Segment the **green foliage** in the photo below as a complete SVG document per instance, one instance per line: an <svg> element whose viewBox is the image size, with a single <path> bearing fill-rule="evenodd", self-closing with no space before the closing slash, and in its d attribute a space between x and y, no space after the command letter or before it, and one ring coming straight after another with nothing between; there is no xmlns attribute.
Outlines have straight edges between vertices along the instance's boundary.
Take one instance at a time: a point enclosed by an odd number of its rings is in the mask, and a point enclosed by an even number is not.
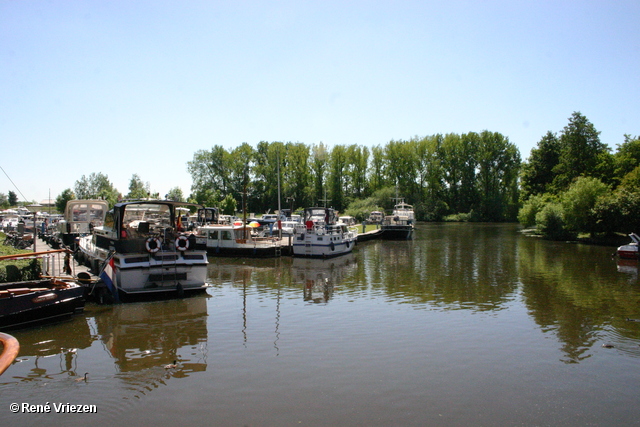
<svg viewBox="0 0 640 427"><path fill-rule="evenodd" d="M561 133L559 140L560 150L559 163L552 169L556 175L552 184L553 189L558 193L567 189L575 179L581 176L592 176L608 182L610 175L610 170L613 163L610 159L611 154L607 145L601 142L599 136L600 132L596 130L594 126L585 116L578 112L574 112L569 121Z"/></svg>
<svg viewBox="0 0 640 427"><path fill-rule="evenodd" d="M530 197L523 205L518 214L518 220L523 226L527 227L531 227L536 225L536 216L551 200L551 196L543 194L538 194Z"/></svg>
<svg viewBox="0 0 640 427"><path fill-rule="evenodd" d="M39 260L35 258L33 259L19 259L0 261L0 283L34 280L39 278L41 273L41 265ZM0 244L0 255L14 255L29 252L29 251L15 249L11 246ZM0 231L0 241L4 242L6 235Z"/></svg>
<svg viewBox="0 0 640 427"><path fill-rule="evenodd" d="M516 147L505 138L502 134L483 131L480 137L481 143L478 148L478 174L477 179L480 198L478 209L480 216L484 221L497 221L514 220L517 214L518 196L517 181L520 164L520 155Z"/></svg>
<svg viewBox="0 0 640 427"><path fill-rule="evenodd" d="M446 222L472 222L473 212L468 212L470 213L460 213L448 215L442 219Z"/></svg>
<svg viewBox="0 0 640 427"><path fill-rule="evenodd" d="M521 174L521 196L523 200L527 200L532 195L541 194L547 192L554 178L553 169L559 164L560 148L560 144L558 138L552 132L548 132L538 143L537 148L532 149L530 156L527 161L522 165Z"/></svg>
<svg viewBox="0 0 640 427"><path fill-rule="evenodd" d="M75 194L78 199L100 199L108 201L109 205L112 206L117 202L120 197L120 193L114 188L107 175L100 173L92 173L88 177L82 176L75 184L74 190Z"/></svg>
<svg viewBox="0 0 640 427"><path fill-rule="evenodd" d="M15 282L34 280L39 279L42 272L40 261L37 259L24 259L20 260L0 261L0 283Z"/></svg>
<svg viewBox="0 0 640 427"><path fill-rule="evenodd" d="M192 194L191 201L202 205L208 207L218 207L222 198L220 192L209 188L205 188L203 189L199 189Z"/></svg>
<svg viewBox="0 0 640 427"><path fill-rule="evenodd" d="M564 219L567 229L577 232L583 231L588 232L595 232L595 221L592 210L594 208L599 197L606 194L610 191L609 187L596 178L590 177L580 177L573 183L567 191L561 194L560 198L564 214Z"/></svg>
<svg viewBox="0 0 640 427"><path fill-rule="evenodd" d="M536 226L539 233L552 240L566 240L575 237L565 229L564 214L562 207L559 203L548 203L536 214Z"/></svg>
<svg viewBox="0 0 640 427"><path fill-rule="evenodd" d="M639 189L640 187L640 166L637 166L632 170L628 173L624 175L619 186L630 190Z"/></svg>
<svg viewBox="0 0 640 427"><path fill-rule="evenodd" d="M231 194L227 194L221 202L220 204L220 208L222 212L222 214L230 215L234 215L236 211L238 206L237 202L233 197Z"/></svg>
<svg viewBox="0 0 640 427"><path fill-rule="evenodd" d="M367 219L372 211L381 211L384 209L376 204L376 197L368 197L370 198L356 200L350 203L348 207L345 211L345 214L352 216L359 222Z"/></svg>
<svg viewBox="0 0 640 427"><path fill-rule="evenodd" d="M8 200L9 206L16 206L18 201L18 198L16 193L12 191L9 191L8 194Z"/></svg>
<svg viewBox="0 0 640 427"><path fill-rule="evenodd" d="M150 192L148 188L141 179L138 174L134 174L130 180L129 189L129 193L125 197L128 199L137 200L141 200L149 197Z"/></svg>
<svg viewBox="0 0 640 427"><path fill-rule="evenodd" d="M68 201L76 199L75 195L72 190L68 188L63 191L56 199L56 200L55 204L57 212L62 213L64 212Z"/></svg>
<svg viewBox="0 0 640 427"><path fill-rule="evenodd" d="M173 187L175 188L170 189L166 196L167 200L178 201L180 202L184 202L185 200L182 190L178 187Z"/></svg>
<svg viewBox="0 0 640 427"><path fill-rule="evenodd" d="M612 233L618 231L627 234L634 231L640 230L640 217L637 212L640 212L640 192L636 191L632 191L626 188L620 188L614 192L602 195L597 201L592 211L595 224L595 232Z"/></svg>

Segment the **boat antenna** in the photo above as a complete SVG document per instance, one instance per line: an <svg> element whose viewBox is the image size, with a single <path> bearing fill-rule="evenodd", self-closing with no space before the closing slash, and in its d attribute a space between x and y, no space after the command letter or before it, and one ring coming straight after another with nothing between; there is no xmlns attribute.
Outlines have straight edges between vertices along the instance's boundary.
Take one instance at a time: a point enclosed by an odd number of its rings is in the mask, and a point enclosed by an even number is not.
<svg viewBox="0 0 640 427"><path fill-rule="evenodd" d="M324 193L325 191L325 195L324 199L319 200L319 201L324 203L324 208L327 208L327 202L329 202L333 200L331 199L327 199L327 195L326 193L327 191L325 186Z"/></svg>

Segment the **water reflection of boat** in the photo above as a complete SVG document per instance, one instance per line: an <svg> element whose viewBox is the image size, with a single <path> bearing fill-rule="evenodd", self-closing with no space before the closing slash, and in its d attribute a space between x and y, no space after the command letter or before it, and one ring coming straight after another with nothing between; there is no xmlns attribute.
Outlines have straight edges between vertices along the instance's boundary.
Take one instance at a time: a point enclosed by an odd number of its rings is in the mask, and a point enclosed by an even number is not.
<svg viewBox="0 0 640 427"><path fill-rule="evenodd" d="M178 355L180 348L188 346L195 347L207 342L207 295L197 295L182 299L130 304L113 305L113 311L95 317L99 335L109 353L114 359L120 372L131 372L153 367L163 366L176 360L180 362L180 373L206 370L206 361L186 361ZM195 353L190 350L189 355Z"/></svg>
<svg viewBox="0 0 640 427"><path fill-rule="evenodd" d="M302 258L294 258L292 264L292 276L294 281L298 283L302 283L304 287L304 300L316 303L326 303L331 298L335 288L340 283L342 283L346 276L354 271L357 267L356 256L352 253L341 257L326 259Z"/></svg>
<svg viewBox="0 0 640 427"><path fill-rule="evenodd" d="M638 277L638 259L618 259L617 264L617 268L618 272L623 273L629 275L632 279L637 281Z"/></svg>

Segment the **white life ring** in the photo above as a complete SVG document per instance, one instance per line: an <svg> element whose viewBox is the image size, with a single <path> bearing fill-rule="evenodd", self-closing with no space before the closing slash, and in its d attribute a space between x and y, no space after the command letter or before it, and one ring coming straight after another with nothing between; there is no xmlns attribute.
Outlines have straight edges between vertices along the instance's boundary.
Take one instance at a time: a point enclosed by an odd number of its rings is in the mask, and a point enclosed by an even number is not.
<svg viewBox="0 0 640 427"><path fill-rule="evenodd" d="M316 233L319 237L320 236L324 235L324 228L320 226L317 226L316 229Z"/></svg>
<svg viewBox="0 0 640 427"><path fill-rule="evenodd" d="M161 247L161 242L159 238L155 237L150 237L148 238L147 238L145 243L146 249L149 253L155 253L159 251Z"/></svg>
<svg viewBox="0 0 640 427"><path fill-rule="evenodd" d="M188 249L189 247L189 241L187 236L183 235L181 235L176 239L175 243L176 249L180 251L184 251Z"/></svg>

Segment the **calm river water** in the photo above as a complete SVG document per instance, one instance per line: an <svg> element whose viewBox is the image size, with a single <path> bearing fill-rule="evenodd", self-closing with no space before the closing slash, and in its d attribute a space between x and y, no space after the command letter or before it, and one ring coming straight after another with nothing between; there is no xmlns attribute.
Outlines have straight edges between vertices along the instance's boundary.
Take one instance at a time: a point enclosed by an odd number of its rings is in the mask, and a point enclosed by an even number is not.
<svg viewBox="0 0 640 427"><path fill-rule="evenodd" d="M520 234L515 224L420 224L412 241L374 241L358 244L353 254L331 260L279 259L262 260L210 258L209 276L212 284L205 295L179 300L107 306L88 305L84 314L64 323L11 333L22 343L19 358L0 378L0 421L7 426L44 424L91 425L325 426L524 425L637 425L640 421L640 287L637 264L621 265L611 257L614 248L545 241ZM96 413L76 414L9 412L11 403L95 405ZM167 371L163 366L176 360L179 367ZM88 382L73 380L87 372Z"/></svg>

